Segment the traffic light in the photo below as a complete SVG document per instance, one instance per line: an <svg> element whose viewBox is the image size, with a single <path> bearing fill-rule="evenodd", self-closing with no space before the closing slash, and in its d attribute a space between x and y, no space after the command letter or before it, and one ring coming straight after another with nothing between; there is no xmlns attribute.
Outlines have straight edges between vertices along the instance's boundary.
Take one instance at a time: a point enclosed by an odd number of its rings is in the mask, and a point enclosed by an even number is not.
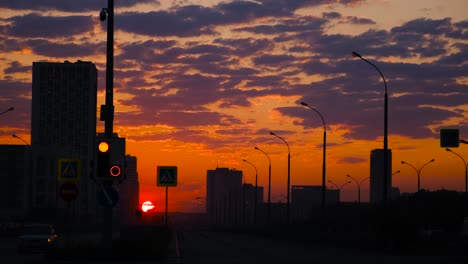
<svg viewBox="0 0 468 264"><path fill-rule="evenodd" d="M113 139L105 138L101 138L97 140L97 164L96 179L106 181L122 181L124 174L124 170L123 166L124 162L124 149L119 149L119 142Z"/></svg>
<svg viewBox="0 0 468 264"><path fill-rule="evenodd" d="M110 141L103 139L101 139L97 141L97 164L96 179L104 179L109 176L107 172L109 167L110 159Z"/></svg>

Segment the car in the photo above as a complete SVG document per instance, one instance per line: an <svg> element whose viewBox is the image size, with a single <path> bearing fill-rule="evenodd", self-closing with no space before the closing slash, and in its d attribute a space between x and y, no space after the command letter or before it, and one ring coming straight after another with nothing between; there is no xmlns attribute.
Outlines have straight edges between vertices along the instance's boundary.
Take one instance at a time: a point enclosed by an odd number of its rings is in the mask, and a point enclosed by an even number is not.
<svg viewBox="0 0 468 264"><path fill-rule="evenodd" d="M38 252L46 252L56 248L58 244L59 235L57 234L56 229L53 225L49 224L27 224L29 225L24 225L18 237L18 253L20 254Z"/></svg>

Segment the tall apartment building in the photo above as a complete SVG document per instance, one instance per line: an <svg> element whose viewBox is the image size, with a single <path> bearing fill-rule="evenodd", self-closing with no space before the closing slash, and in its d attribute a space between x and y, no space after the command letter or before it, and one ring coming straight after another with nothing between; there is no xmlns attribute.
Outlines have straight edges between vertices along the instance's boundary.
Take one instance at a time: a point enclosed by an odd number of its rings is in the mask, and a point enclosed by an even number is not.
<svg viewBox="0 0 468 264"><path fill-rule="evenodd" d="M44 217L49 217L54 214L59 214L69 205L57 195L61 182L58 181L58 159L71 158L80 159L82 168L77 183L79 194L77 199L71 202L66 214L71 214L74 219L91 215L96 215L98 208L96 202L96 185L90 177L92 170L90 162L94 159L96 134L97 68L93 63L79 61L72 63L67 61L63 63L39 62L33 62L32 91L31 143L33 151L32 182L32 206Z"/></svg>
<svg viewBox="0 0 468 264"><path fill-rule="evenodd" d="M320 209L321 204L322 200L322 186L302 185L293 185L291 189L291 195L292 217L295 220L305 220L313 216L317 216ZM340 201L340 190L336 189L325 189L325 201L326 205L337 205Z"/></svg>
<svg viewBox="0 0 468 264"><path fill-rule="evenodd" d="M217 168L214 170L207 170L207 179L206 210L208 219L211 224L234 224L242 222L242 179L243 175L242 172L234 169L222 168Z"/></svg>
<svg viewBox="0 0 468 264"><path fill-rule="evenodd" d="M370 154L370 203L378 203L383 201L384 183L384 149L373 149ZM387 184L386 188L387 196L387 200L390 200L392 196L392 153L390 148L387 153Z"/></svg>

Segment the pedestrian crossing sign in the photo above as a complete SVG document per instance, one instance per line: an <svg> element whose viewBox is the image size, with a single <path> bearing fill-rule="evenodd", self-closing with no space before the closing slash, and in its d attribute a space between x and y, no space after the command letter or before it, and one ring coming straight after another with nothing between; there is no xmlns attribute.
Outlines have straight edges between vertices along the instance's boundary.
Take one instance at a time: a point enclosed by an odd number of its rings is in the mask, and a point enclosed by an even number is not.
<svg viewBox="0 0 468 264"><path fill-rule="evenodd" d="M177 186L177 166L158 166L157 169L157 186Z"/></svg>
<svg viewBox="0 0 468 264"><path fill-rule="evenodd" d="M58 160L58 181L78 181L80 177L81 173L81 163L80 159L71 159L63 158Z"/></svg>

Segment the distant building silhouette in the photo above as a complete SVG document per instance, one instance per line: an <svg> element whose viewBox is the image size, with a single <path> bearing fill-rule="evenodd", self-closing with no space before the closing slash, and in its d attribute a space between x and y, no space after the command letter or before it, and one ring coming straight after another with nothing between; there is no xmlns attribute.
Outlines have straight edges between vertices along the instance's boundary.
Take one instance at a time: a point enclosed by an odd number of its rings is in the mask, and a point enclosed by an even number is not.
<svg viewBox="0 0 468 264"><path fill-rule="evenodd" d="M222 168L217 168L214 170L207 170L207 179L206 210L208 219L210 224L232 224L241 223L243 214L242 199L242 179L243 175L242 172L234 169Z"/></svg>
<svg viewBox="0 0 468 264"><path fill-rule="evenodd" d="M54 212L59 214L67 208L67 202L63 201L57 194L61 184L58 180L58 160L64 158L80 158L82 168L79 179L76 183L79 189L79 194L76 200L70 202L70 208L69 212L74 220L83 223L84 219L95 221L98 208L96 201L96 185L90 177L92 171L90 165L95 153L96 125L97 71L93 63L79 61L75 63L67 63L33 62L32 91L31 145L33 149L32 190L32 206L42 217L50 218Z"/></svg>
<svg viewBox="0 0 468 264"><path fill-rule="evenodd" d="M291 197L293 216L293 220L304 220L317 213L317 209L321 206L322 192L322 186L298 185L293 185L291 192ZM325 195L326 195L325 201L327 205L338 204L340 200L340 190L332 189L326 189Z"/></svg>
<svg viewBox="0 0 468 264"><path fill-rule="evenodd" d="M391 199L394 200L398 199L401 195L400 189L397 187L392 187Z"/></svg>
<svg viewBox="0 0 468 264"><path fill-rule="evenodd" d="M256 200L257 204L256 206L257 214L257 218L254 222L255 212L255 185L251 184L243 184L244 190L244 201L245 207L244 211L245 217L245 222L247 223L251 223L258 222L259 218L263 219L265 217L261 217L261 215L264 210L263 202L264 190L262 186L257 186L257 196Z"/></svg>
<svg viewBox="0 0 468 264"><path fill-rule="evenodd" d="M384 175L384 149L373 149L370 154L370 203L380 203L383 199L384 183L383 179ZM392 197L392 153L390 148L387 153L387 198L389 201Z"/></svg>
<svg viewBox="0 0 468 264"><path fill-rule="evenodd" d="M126 166L126 171L125 169L126 178L119 186L118 184L120 198L118 206L119 208L120 220L120 224L125 225L133 225L137 222L137 217L135 214L136 210L140 209L139 206L139 185L137 167L137 157L128 155L125 156Z"/></svg>
<svg viewBox="0 0 468 264"><path fill-rule="evenodd" d="M31 146L27 145L0 145L0 199L0 221L22 220L26 218L29 212L31 202L30 201L31 197L30 193L32 185L30 181L31 179Z"/></svg>

